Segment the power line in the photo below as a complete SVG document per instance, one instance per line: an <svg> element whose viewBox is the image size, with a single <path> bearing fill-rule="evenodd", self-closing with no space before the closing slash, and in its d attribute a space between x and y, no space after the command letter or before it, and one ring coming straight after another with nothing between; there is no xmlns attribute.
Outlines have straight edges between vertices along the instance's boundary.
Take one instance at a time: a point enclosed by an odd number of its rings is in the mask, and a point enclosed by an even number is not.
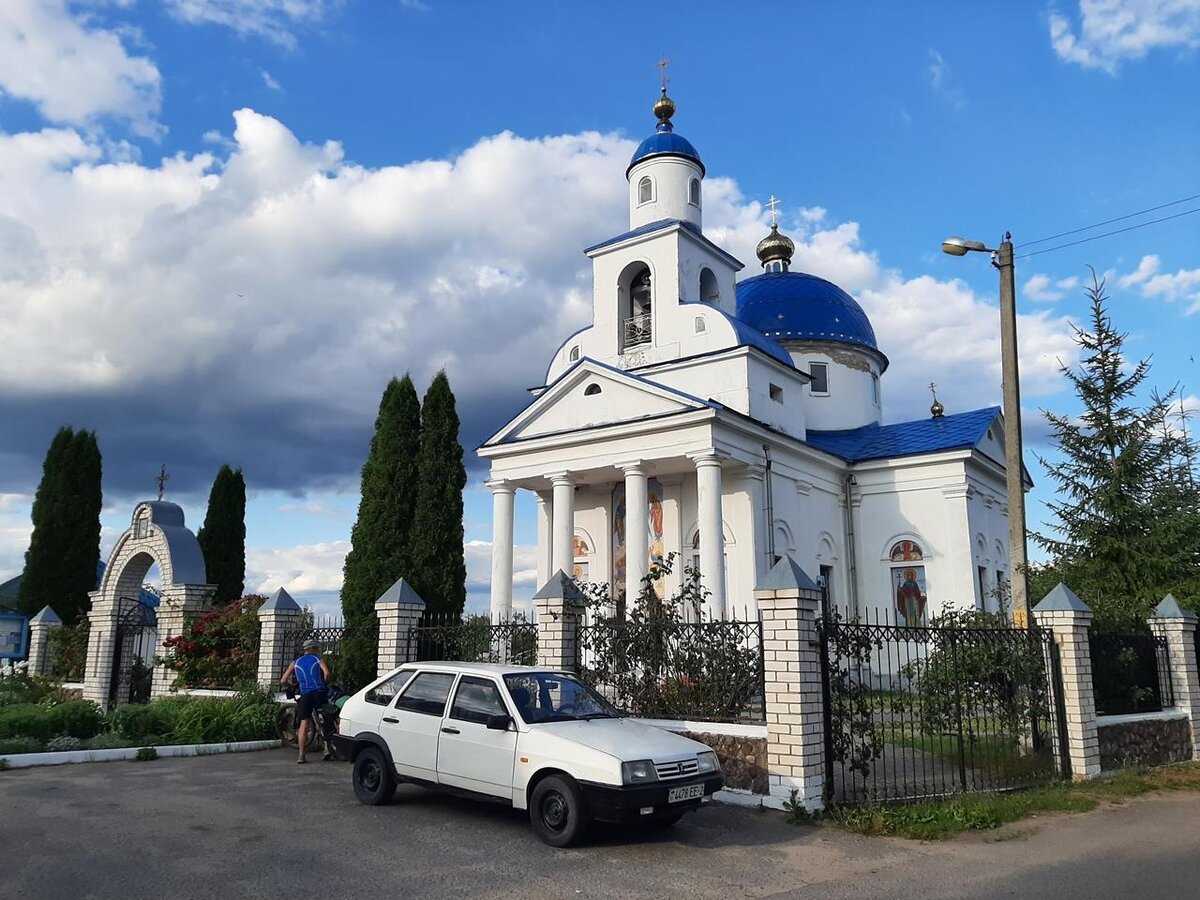
<svg viewBox="0 0 1200 900"><path fill-rule="evenodd" d="M1042 250L1037 250L1014 257L1016 259L1022 259L1067 248L1102 238L1135 230L1146 226L1171 220L1199 212L1200 206L1186 211L1118 229Z"/></svg>
<svg viewBox="0 0 1200 900"><path fill-rule="evenodd" d="M1143 215L1193 200L1200 199L1200 193L1192 196L1175 200L1153 207L1100 222L1087 226L1070 230L1037 240L1022 243L1016 246L1022 248L1046 242L1106 225Z"/></svg>

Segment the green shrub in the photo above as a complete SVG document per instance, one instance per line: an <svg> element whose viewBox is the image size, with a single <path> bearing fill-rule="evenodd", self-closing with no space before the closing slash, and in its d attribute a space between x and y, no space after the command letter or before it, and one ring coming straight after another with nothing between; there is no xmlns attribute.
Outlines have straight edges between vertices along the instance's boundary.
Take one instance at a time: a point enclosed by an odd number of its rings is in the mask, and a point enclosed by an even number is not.
<svg viewBox="0 0 1200 900"><path fill-rule="evenodd" d="M10 764L7 758L0 758L0 771L6 771L10 769Z"/></svg>
<svg viewBox="0 0 1200 900"><path fill-rule="evenodd" d="M172 744L209 743L253 740L274 737L277 708L274 701L262 694L250 693L227 699L195 698L182 705L170 736Z"/></svg>
<svg viewBox="0 0 1200 900"><path fill-rule="evenodd" d="M101 750L123 748L144 743L148 743L139 736L137 740L133 740L121 734L109 732L99 734L85 742L86 749Z"/></svg>
<svg viewBox="0 0 1200 900"><path fill-rule="evenodd" d="M10 755L41 752L43 748L43 742L33 737L14 737L10 738L0 739L0 754Z"/></svg>
<svg viewBox="0 0 1200 900"><path fill-rule="evenodd" d="M151 746L149 747L143 747L138 749L135 759L136 762L157 760L158 756L157 750Z"/></svg>
<svg viewBox="0 0 1200 900"><path fill-rule="evenodd" d="M21 672L0 676L0 708L17 704L33 704L37 703L48 704L64 702L69 699L58 683Z"/></svg>
<svg viewBox="0 0 1200 900"><path fill-rule="evenodd" d="M102 730L104 722L103 715L97 706L89 701L75 700L52 706L42 706L29 703L19 703L0 708L0 738L29 737L45 740L62 735L84 739L92 737Z"/></svg>
<svg viewBox="0 0 1200 900"><path fill-rule="evenodd" d="M157 700L147 704L129 704L118 706L109 713L108 722L110 731L128 738L138 738L147 734L163 734L171 731L181 705L179 702L167 702Z"/></svg>
<svg viewBox="0 0 1200 900"><path fill-rule="evenodd" d="M209 688L237 688L255 683L256 678L260 627L257 611L267 598L261 595L249 595L205 613L187 626L182 634L168 638L164 643L165 653L160 662L178 673L174 683L178 687Z"/></svg>

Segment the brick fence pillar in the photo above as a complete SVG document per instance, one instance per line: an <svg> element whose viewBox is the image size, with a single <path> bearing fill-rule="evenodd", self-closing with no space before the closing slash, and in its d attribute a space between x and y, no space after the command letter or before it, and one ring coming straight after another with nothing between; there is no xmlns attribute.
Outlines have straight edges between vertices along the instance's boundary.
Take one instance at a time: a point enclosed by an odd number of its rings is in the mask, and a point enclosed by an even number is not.
<svg viewBox="0 0 1200 900"><path fill-rule="evenodd" d="M50 637L53 631L62 626L62 621L48 605L29 620L28 675L48 676L53 663L53 659L49 644Z"/></svg>
<svg viewBox="0 0 1200 900"><path fill-rule="evenodd" d="M1097 777L1101 770L1093 684L1089 634L1093 614L1089 607L1061 582L1033 609L1036 625L1050 632L1059 649L1062 678L1062 690L1068 755L1073 779L1078 781Z"/></svg>
<svg viewBox="0 0 1200 900"><path fill-rule="evenodd" d="M267 691L279 690L280 680L288 664L290 635L298 628L302 618L302 609L284 588L280 587L259 609L260 633L257 674L258 684Z"/></svg>
<svg viewBox="0 0 1200 900"><path fill-rule="evenodd" d="M402 577L379 597L374 607L379 626L377 658L377 677L381 677L394 669L408 662L416 647L410 647L410 634L419 623L426 607L425 602Z"/></svg>
<svg viewBox="0 0 1200 900"><path fill-rule="evenodd" d="M1152 617L1147 620L1155 634L1166 639L1169 658L1169 670L1174 696L1174 705L1189 715L1193 758L1200 759L1200 674L1197 663L1196 633L1198 618L1195 613L1182 609L1172 595L1168 594L1155 609Z"/></svg>
<svg viewBox="0 0 1200 900"><path fill-rule="evenodd" d="M162 653L166 639L181 635L192 619L209 608L216 586L186 584L164 588L157 611L157 641L156 654ZM172 692L177 673L164 665L154 664L151 685L151 698L166 696Z"/></svg>
<svg viewBox="0 0 1200 900"><path fill-rule="evenodd" d="M585 597L569 576L561 568L532 596L538 628L537 660L539 666L575 672L579 666L579 629L583 620Z"/></svg>
<svg viewBox="0 0 1200 900"><path fill-rule="evenodd" d="M765 678L765 705L770 799L764 802L779 809L795 790L797 801L810 811L820 810L824 804L826 769L824 733L824 700L822 686L820 643L817 631L821 591L790 555L786 555L766 574L754 593L761 617Z"/></svg>

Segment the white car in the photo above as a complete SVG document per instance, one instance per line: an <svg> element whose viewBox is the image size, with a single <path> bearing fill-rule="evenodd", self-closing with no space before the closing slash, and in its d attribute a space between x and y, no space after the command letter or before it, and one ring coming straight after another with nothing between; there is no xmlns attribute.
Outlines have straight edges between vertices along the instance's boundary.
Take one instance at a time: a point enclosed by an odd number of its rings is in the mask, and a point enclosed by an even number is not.
<svg viewBox="0 0 1200 900"><path fill-rule="evenodd" d="M567 846L583 838L591 821L671 824L712 797L725 781L716 754L704 744L625 718L604 699L569 673L532 667L446 662L408 663L356 693L342 708L336 747L353 761L353 786L359 801L373 806L390 800L399 781L508 804L528 811L534 834L552 846Z"/></svg>

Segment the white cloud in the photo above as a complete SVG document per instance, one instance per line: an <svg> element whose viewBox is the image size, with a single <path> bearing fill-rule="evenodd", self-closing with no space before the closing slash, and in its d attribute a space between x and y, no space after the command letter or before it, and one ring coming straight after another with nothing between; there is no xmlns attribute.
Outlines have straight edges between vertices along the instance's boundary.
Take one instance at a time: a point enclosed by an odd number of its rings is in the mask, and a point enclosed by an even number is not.
<svg viewBox="0 0 1200 900"><path fill-rule="evenodd" d="M333 541L313 544L284 547L247 547L246 590L269 595L282 586L290 593L341 590L344 560L350 549L350 541Z"/></svg>
<svg viewBox="0 0 1200 900"><path fill-rule="evenodd" d="M261 76L265 86L270 90L277 92L281 92L283 90L282 85L266 70L264 68L261 72Z"/></svg>
<svg viewBox="0 0 1200 900"><path fill-rule="evenodd" d="M1194 49L1200 46L1200 0L1081 0L1078 30L1070 19L1058 13L1050 13L1049 28L1052 47L1061 59L1092 69L1100 69L1114 75L1122 61L1140 59L1156 49Z"/></svg>
<svg viewBox="0 0 1200 900"><path fill-rule="evenodd" d="M161 75L152 61L145 57L131 55L126 46L127 33L106 29L92 18L71 13L65 0L6 0L0 7L0 93L32 103L47 121L89 127L109 117L126 122L136 135L158 138L166 131L156 120L161 106Z"/></svg>
<svg viewBox="0 0 1200 900"><path fill-rule="evenodd" d="M1027 297L1036 302L1052 303L1058 301L1068 292L1078 287L1079 279L1076 275L1054 281L1050 276L1039 273L1032 276L1021 286L1021 297Z"/></svg>
<svg viewBox="0 0 1200 900"><path fill-rule="evenodd" d="M166 8L176 19L191 24L213 24L229 28L239 35L258 37L288 47L295 45L295 30L319 24L332 9L340 5L340 0L166 0Z"/></svg>
<svg viewBox="0 0 1200 900"><path fill-rule="evenodd" d="M0 584L20 574L24 567L24 553L27 548L32 530L32 524L30 518L30 506L33 496L11 493L0 493Z"/></svg>
<svg viewBox="0 0 1200 900"><path fill-rule="evenodd" d="M938 51L930 49L929 54L930 62L926 70L930 85L936 95L956 109L963 109L966 105L965 91L955 82L950 66Z"/></svg>
<svg viewBox="0 0 1200 900"><path fill-rule="evenodd" d="M1180 269L1173 274L1160 272L1161 260L1157 255L1150 254L1143 257L1135 271L1119 277L1118 284L1121 288L1139 287L1143 298L1159 298L1171 303L1182 302L1185 307L1185 315L1192 315L1200 311L1200 268L1192 269Z"/></svg>

